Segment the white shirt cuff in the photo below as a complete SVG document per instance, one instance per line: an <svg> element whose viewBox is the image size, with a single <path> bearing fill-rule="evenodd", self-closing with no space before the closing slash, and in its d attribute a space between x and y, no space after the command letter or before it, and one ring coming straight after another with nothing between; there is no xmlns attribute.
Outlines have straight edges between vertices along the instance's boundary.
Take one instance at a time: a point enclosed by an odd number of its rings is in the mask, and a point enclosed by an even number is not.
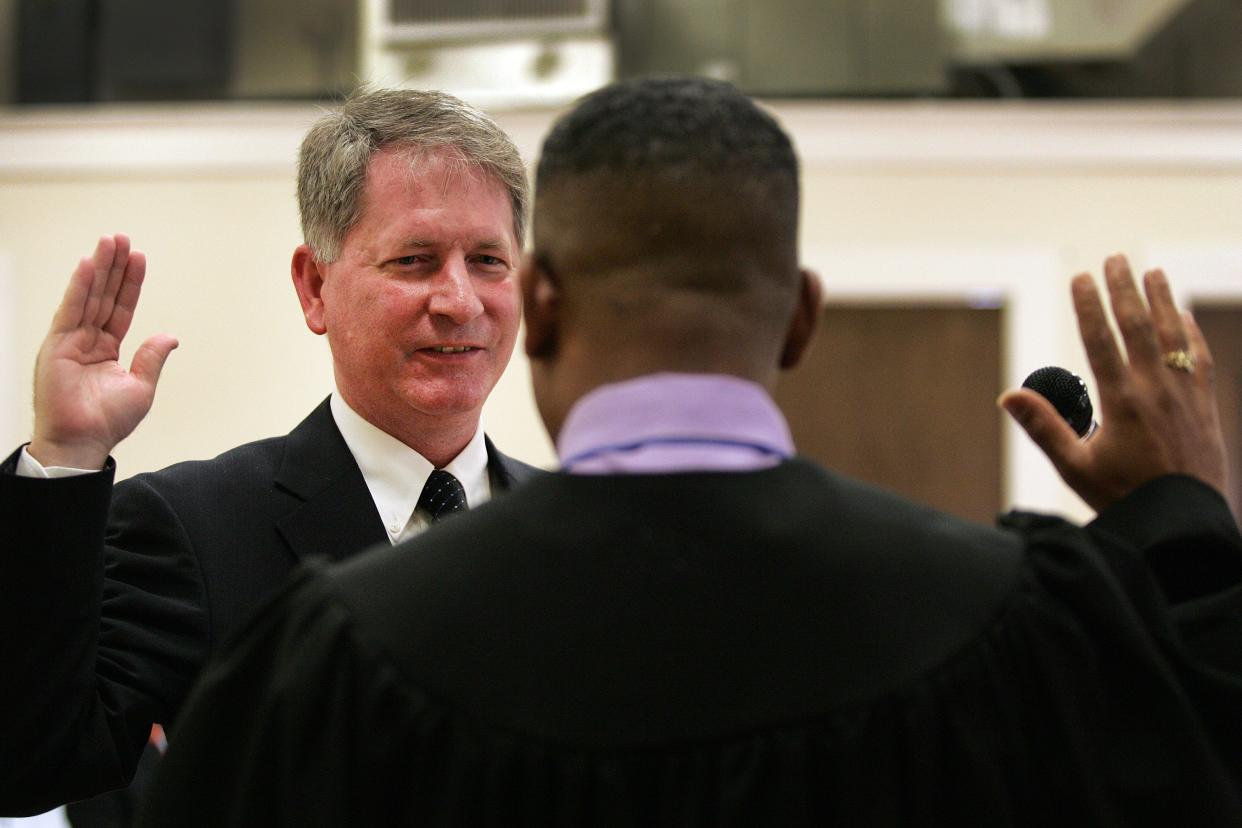
<svg viewBox="0 0 1242 828"><path fill-rule="evenodd" d="M82 469L58 466L45 467L29 454L26 446L23 446L17 461L15 472L16 476L25 477L50 479L77 476L94 473L100 470Z"/></svg>

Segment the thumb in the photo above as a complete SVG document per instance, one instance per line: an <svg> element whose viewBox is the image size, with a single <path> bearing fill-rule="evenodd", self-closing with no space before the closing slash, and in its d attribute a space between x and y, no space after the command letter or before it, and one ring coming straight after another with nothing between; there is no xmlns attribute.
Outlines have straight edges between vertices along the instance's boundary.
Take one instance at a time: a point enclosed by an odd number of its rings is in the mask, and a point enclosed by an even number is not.
<svg viewBox="0 0 1242 828"><path fill-rule="evenodd" d="M1063 472L1072 463L1074 455L1082 451L1082 444L1077 435L1046 398L1034 391L1024 388L1004 392L997 402L1019 425L1059 471Z"/></svg>
<svg viewBox="0 0 1242 828"><path fill-rule="evenodd" d="M130 373L144 382L154 387L158 381L168 355L180 344L175 338L166 334L157 334L144 341L136 351L131 362Z"/></svg>

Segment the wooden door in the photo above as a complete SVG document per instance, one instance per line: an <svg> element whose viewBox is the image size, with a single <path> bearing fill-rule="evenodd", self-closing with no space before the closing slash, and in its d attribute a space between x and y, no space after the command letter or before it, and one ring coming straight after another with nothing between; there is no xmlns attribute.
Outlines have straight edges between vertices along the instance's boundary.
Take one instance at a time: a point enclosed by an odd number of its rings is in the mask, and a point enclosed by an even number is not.
<svg viewBox="0 0 1242 828"><path fill-rule="evenodd" d="M1227 495L1235 516L1242 516L1242 304L1199 304L1194 309L1194 315L1207 340L1215 361L1220 412L1230 467L1230 489Z"/></svg>
<svg viewBox="0 0 1242 828"><path fill-rule="evenodd" d="M784 376L775 396L788 418L798 450L835 470L894 490L911 498L976 521L991 523L1002 504L1001 415L994 402L1002 389L1001 310L952 305L831 305L824 311L819 332L802 366Z"/></svg>

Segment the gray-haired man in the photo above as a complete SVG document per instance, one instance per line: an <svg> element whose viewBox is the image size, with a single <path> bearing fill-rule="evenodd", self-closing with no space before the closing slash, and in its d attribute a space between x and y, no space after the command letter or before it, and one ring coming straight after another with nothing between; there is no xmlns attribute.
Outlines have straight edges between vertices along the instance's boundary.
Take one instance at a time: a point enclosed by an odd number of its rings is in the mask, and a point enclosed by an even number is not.
<svg viewBox="0 0 1242 828"><path fill-rule="evenodd" d="M525 226L527 183L518 150L493 121L458 99L435 92L381 90L358 93L310 129L300 152L297 188L305 241L293 254L292 275L308 328L330 340L337 391L288 435L244 445L209 461L185 463L113 485L110 452L148 412L163 363L177 342L162 334L140 345L129 372L116 362L140 293L146 262L124 236L106 237L76 269L36 363L35 436L0 467L0 506L15 540L0 556L0 662L0 814L30 813L127 784L153 722L171 723L209 652L308 555L350 556L368 546L410 538L439 514L482 502L534 472L496 451L479 428L480 409L510 359L522 308L516 277ZM419 500L428 481L434 500Z"/></svg>

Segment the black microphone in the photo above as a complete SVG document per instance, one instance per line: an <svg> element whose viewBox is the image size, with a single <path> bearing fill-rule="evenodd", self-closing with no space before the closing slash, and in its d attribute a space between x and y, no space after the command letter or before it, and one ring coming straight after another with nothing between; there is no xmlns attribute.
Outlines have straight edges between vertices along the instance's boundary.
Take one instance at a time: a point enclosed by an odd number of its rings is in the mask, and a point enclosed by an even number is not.
<svg viewBox="0 0 1242 828"><path fill-rule="evenodd" d="M1080 377L1061 367L1049 366L1034 371L1023 381L1022 386L1033 390L1046 398L1082 439L1092 436L1098 424L1093 418L1093 407L1084 382Z"/></svg>

